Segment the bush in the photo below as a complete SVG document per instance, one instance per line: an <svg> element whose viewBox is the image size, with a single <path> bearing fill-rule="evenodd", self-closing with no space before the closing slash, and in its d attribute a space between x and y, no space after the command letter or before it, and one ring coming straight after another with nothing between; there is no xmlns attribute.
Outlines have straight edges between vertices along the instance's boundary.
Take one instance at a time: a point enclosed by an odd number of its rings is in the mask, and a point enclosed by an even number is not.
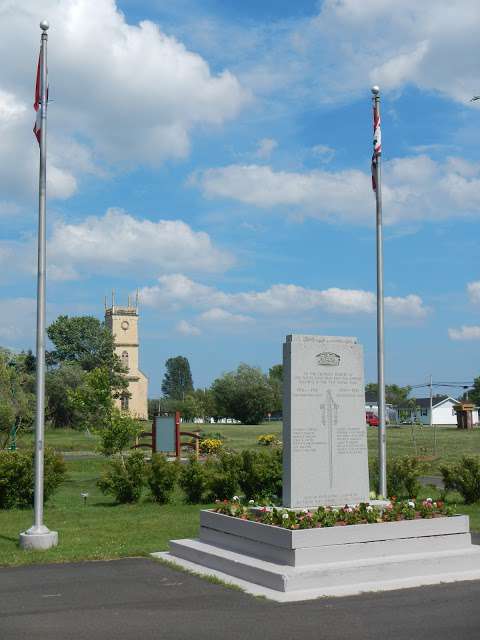
<svg viewBox="0 0 480 640"><path fill-rule="evenodd" d="M139 451L136 451L127 457L121 456L112 460L109 464L109 468L98 481L97 484L103 493L112 495L118 504L139 502L145 483L145 465L143 453Z"/></svg>
<svg viewBox="0 0 480 640"><path fill-rule="evenodd" d="M459 462L449 466L445 465L440 467L444 483L445 491L458 491L462 496L466 504L471 504L480 500L480 463L478 457L470 456L463 456Z"/></svg>
<svg viewBox="0 0 480 640"><path fill-rule="evenodd" d="M217 458L209 459L205 464L205 470L207 478L207 488L209 493L209 497L213 500L217 499L221 500L230 499L237 493L239 485L239 479L241 460L239 455L234 453L222 452Z"/></svg>
<svg viewBox="0 0 480 640"><path fill-rule="evenodd" d="M148 476L148 483L152 496L156 502L163 504L168 502L175 485L178 474L178 466L177 462L169 462L164 454L159 453L152 455L152 460Z"/></svg>
<svg viewBox="0 0 480 640"><path fill-rule="evenodd" d="M34 502L34 465L35 455L34 451L28 452L17 452L1 451L0 456L0 508L3 509L32 507ZM66 467L63 458L50 449L45 449L44 454L44 502L48 501L65 478L66 474Z"/></svg>
<svg viewBox="0 0 480 640"><path fill-rule="evenodd" d="M421 488L418 479L424 469L423 465L415 456L404 456L399 458L391 459L387 460L387 491L388 497L394 496L415 498L418 494ZM370 468L370 480L371 486L377 490L379 483L379 467L378 460L375 459Z"/></svg>
<svg viewBox="0 0 480 640"><path fill-rule="evenodd" d="M223 445L222 441L220 439L212 438L206 438L201 440L199 446L201 454L210 455L217 454L221 449Z"/></svg>
<svg viewBox="0 0 480 640"><path fill-rule="evenodd" d="M115 408L112 411L110 423L100 431L100 450L103 455L108 456L114 455L129 449L136 437L141 432L141 425L129 415Z"/></svg>
<svg viewBox="0 0 480 640"><path fill-rule="evenodd" d="M282 487L282 453L281 449L257 451L245 450L240 453L240 460L239 485L246 499L263 500L270 500L281 497Z"/></svg>
<svg viewBox="0 0 480 640"><path fill-rule="evenodd" d="M279 444L279 440L277 438L275 434L263 434L258 437L257 442L258 445L269 446L275 445Z"/></svg>
<svg viewBox="0 0 480 640"><path fill-rule="evenodd" d="M185 494L186 502L192 504L197 504L202 502L202 499L206 490L207 482L206 473L203 465L198 462L193 455L191 456L186 464L181 466L179 478L179 484Z"/></svg>

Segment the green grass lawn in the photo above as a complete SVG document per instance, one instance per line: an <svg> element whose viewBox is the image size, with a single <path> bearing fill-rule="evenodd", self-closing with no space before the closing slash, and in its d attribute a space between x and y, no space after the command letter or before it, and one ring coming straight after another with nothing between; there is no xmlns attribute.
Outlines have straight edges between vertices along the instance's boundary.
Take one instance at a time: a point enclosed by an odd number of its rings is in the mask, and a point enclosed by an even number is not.
<svg viewBox="0 0 480 640"><path fill-rule="evenodd" d="M59 532L59 547L43 552L27 552L18 548L18 534L33 524L33 510L16 510L0 511L0 565L15 565L42 562L57 562L105 559L145 555L151 552L167 549L169 539L193 537L198 533L200 505L183 505L180 496L170 505L158 505L145 498L141 503L130 505L114 505L112 499L103 495L96 486L96 481L106 463L103 458L67 461L68 479L46 505L44 520L48 527ZM82 492L90 493L85 506L81 497Z"/></svg>
<svg viewBox="0 0 480 640"><path fill-rule="evenodd" d="M11 565L41 562L58 562L103 559L143 555L168 548L168 539L195 537L198 531L200 505L185 505L179 492L171 505L160 506L145 498L137 505L114 505L112 499L104 496L96 486L96 482L107 462L102 456L92 458L67 460L68 478L45 508L45 522L48 527L59 532L59 547L45 552L25 552L18 547L18 534L33 524L32 510L18 510L0 511L0 565ZM389 456L418 454L427 460L426 473L438 473L439 464L456 460L464 453L480 454L480 429L469 432L445 428L437 430L436 456L434 453L433 432L427 427L415 427L413 433L410 427L387 428L387 446ZM232 449L257 448L257 436L266 433L275 433L281 440L281 422L272 422L258 426L228 425L201 425L204 431L210 433L220 432L225 438L225 445ZM95 451L98 442L97 438L82 433L65 430L47 430L46 443L61 452ZM460 496L451 494L448 501L457 505L457 511L470 515L472 531L480 531L480 505L463 506ZM368 427L369 455L375 458L377 449L377 429ZM33 435L23 435L18 445L25 447L32 443ZM436 498L439 494L432 488L424 488L422 496ZM90 493L85 507L80 495L83 491ZM184 430L198 430L199 425L185 425Z"/></svg>

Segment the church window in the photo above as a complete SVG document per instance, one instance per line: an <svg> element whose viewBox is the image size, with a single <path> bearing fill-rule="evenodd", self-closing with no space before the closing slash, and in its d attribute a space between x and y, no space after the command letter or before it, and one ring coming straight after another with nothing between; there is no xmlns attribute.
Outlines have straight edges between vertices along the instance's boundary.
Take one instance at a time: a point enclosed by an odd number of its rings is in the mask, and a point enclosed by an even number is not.
<svg viewBox="0 0 480 640"><path fill-rule="evenodd" d="M129 355L127 351L123 351L121 355L121 361L124 368L124 369L128 370L129 368Z"/></svg>
<svg viewBox="0 0 480 640"><path fill-rule="evenodd" d="M128 411L129 407L129 399L128 395L122 395L121 398L121 409L124 411Z"/></svg>

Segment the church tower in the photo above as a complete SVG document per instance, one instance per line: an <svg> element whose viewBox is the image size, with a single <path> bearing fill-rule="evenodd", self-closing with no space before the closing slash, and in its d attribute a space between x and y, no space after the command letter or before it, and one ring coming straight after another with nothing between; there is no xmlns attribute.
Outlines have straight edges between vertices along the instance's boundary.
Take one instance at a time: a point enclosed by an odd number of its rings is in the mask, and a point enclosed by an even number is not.
<svg viewBox="0 0 480 640"><path fill-rule="evenodd" d="M112 303L110 309L105 302L105 323L114 336L115 351L127 372L129 397L126 395L115 401L118 407L129 412L131 416L143 419L148 419L148 379L139 368L138 306L138 293L135 302L132 306L129 296L127 306L116 306L115 297L112 292Z"/></svg>

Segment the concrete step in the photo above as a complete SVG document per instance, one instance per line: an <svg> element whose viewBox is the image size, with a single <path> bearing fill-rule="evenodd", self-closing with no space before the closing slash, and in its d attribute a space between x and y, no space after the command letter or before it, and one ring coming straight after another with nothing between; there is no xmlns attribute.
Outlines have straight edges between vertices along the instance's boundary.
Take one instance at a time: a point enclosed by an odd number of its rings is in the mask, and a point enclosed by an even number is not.
<svg viewBox="0 0 480 640"><path fill-rule="evenodd" d="M197 540L187 539L170 541L170 556L176 557L270 589L283 592L312 590L329 592L334 588L351 588L357 585L363 585L362 590L375 590L383 588L396 588L388 584L396 585L405 583L409 586L417 586L455 580L480 579L480 548L472 546L456 550L427 552L386 556L336 562L332 562L296 567L277 564L226 549Z"/></svg>

